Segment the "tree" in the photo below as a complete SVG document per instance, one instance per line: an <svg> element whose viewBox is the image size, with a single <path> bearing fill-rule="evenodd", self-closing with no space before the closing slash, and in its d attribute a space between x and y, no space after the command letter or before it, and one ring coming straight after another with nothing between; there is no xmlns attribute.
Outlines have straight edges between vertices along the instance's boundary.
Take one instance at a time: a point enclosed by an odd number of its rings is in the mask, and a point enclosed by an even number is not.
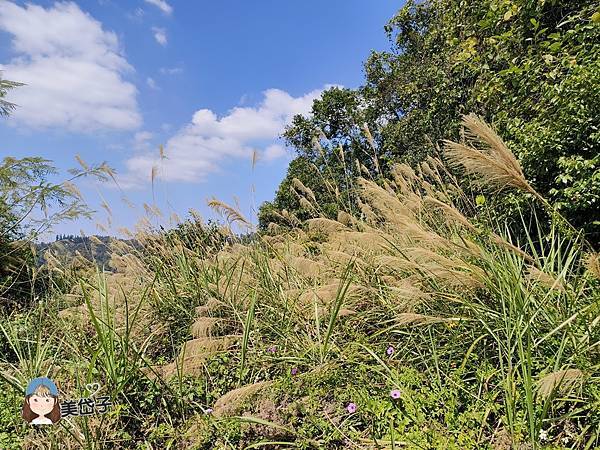
<svg viewBox="0 0 600 450"><path fill-rule="evenodd" d="M30 273L36 264L30 244L41 234L59 222L83 216L90 216L92 212L85 204L74 183L78 179L89 175L103 181L112 176L112 171L105 163L90 167L80 160L83 169L72 169L70 178L60 183L52 183L49 178L58 173L48 160L38 157L18 158L6 157L0 162L0 307L23 305L31 301L34 293L34 280ZM15 106L4 100L6 91L21 84L0 79L0 115L7 116Z"/></svg>
<svg viewBox="0 0 600 450"><path fill-rule="evenodd" d="M368 124L376 144L382 172L392 163L402 160L414 166L428 156L437 154L437 149L443 139L460 139L460 116L470 112L477 113L494 126L519 158L525 173L536 189L557 204L572 223L586 230L591 241L600 242L600 224L597 213L600 196L600 29L600 12L596 1L544 0L430 0L422 2L409 1L385 27L392 46L388 51L372 53L365 64L366 84L357 90L340 92L327 91L313 105L312 116L295 119L285 133L286 140L314 164L319 156L307 150L307 143L321 130L336 143L341 143L346 154L361 161L370 169L364 140L358 133L363 121ZM508 218L515 215L515 208L523 199L511 196L503 200L498 215Z"/></svg>
<svg viewBox="0 0 600 450"><path fill-rule="evenodd" d="M274 201L262 205L259 214L259 225L263 230L270 221L281 225L291 224L289 218L277 216L277 211L286 210L299 220L303 220L320 215L335 218L339 209L351 210L355 208L354 181L362 171L374 177L378 170L378 158L374 157L373 148L365 135L364 129L367 119L359 92L349 89L334 87L326 91L313 103L310 116L297 115L286 129L283 136L289 146L295 148L298 155L289 165L287 175L278 188ZM309 205L300 185L298 190L298 182L309 188L317 200L313 205Z"/></svg>
<svg viewBox="0 0 600 450"><path fill-rule="evenodd" d="M17 106L12 103L4 99L8 92L15 87L22 86L22 83L6 80L2 78L2 74L0 71L0 116L7 116Z"/></svg>

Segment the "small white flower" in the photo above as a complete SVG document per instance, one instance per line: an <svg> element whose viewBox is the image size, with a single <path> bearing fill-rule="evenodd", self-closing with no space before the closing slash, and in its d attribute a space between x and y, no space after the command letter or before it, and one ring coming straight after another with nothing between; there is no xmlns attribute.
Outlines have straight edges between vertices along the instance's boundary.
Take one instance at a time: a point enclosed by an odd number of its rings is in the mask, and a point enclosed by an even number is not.
<svg viewBox="0 0 600 450"><path fill-rule="evenodd" d="M546 441L548 438L548 434L546 430L541 430L539 434L539 437L540 441Z"/></svg>

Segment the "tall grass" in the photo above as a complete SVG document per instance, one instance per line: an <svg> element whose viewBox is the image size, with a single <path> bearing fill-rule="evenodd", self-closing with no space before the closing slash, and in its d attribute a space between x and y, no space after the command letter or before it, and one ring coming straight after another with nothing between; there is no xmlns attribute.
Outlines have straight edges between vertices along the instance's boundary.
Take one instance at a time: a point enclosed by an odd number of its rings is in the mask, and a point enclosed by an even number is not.
<svg viewBox="0 0 600 450"><path fill-rule="evenodd" d="M514 230L496 222L491 211L462 190L458 177L442 160L431 158L415 169L401 164L392 169L388 179L346 178L352 197L339 196L341 211L337 220L316 216L301 224L287 211L278 212L292 227L273 235L263 234L242 242L225 228L211 228L194 220L167 234L147 230L136 237L143 247L125 245L113 254L114 274L96 273L92 279L81 280L78 291L89 326L85 346L70 345L88 364L86 383L102 375L115 398L142 417L121 413L114 422L127 427L143 445L212 448L279 446L307 448L371 447L478 448L527 445L536 449L548 443L588 449L600 444L598 381L600 283L594 270L597 259L580 235L565 228L564 220L524 177L515 157L490 128L475 117L465 119L468 141L447 144L446 155L454 170L462 168L477 180L482 193L512 189L530 196L547 214ZM9 324L2 327L6 341L12 343L23 378L40 373L49 350L38 337L30 347L15 338ZM309 187L296 180L292 188L317 215L320 205ZM210 202L232 222L249 223L236 209L215 200ZM334 196L340 193L326 167L321 175ZM205 319L204 336L197 337L191 324ZM159 402L165 413L139 406L145 402ZM96 447L110 432L97 437L85 435ZM129 390L142 385L151 400ZM402 392L401 399L389 400L392 388ZM346 408L349 402L359 404L355 413ZM376 147L373 142L374 167L378 168ZM131 448L133 440L118 445ZM205 412L214 407L214 416Z"/></svg>

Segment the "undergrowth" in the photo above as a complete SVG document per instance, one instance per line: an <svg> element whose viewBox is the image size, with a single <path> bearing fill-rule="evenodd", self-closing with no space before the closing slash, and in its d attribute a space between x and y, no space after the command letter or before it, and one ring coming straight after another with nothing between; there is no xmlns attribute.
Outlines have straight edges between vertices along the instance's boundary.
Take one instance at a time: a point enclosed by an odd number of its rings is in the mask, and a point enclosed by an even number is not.
<svg viewBox="0 0 600 450"><path fill-rule="evenodd" d="M465 118L466 141L448 144L444 160L431 158L416 169L399 164L388 179L357 179L352 187L356 209L339 213L338 220L319 218L300 223L286 211L279 212L291 225L274 233L246 235L242 244L227 227L205 226L196 220L170 233L147 230L136 235L137 246L117 241L111 244L111 272L85 267L73 271L48 255L46 270L65 280L33 308L1 319L0 342L2 349L0 442L4 448L190 448L596 448L600 443L600 385L598 381L600 329L600 259L581 235L525 180L515 157L488 126L472 116ZM18 420L21 395L28 380L35 376L52 376L64 396L86 395L86 385L97 381L115 405L107 415L66 420L51 429L33 430ZM515 231L496 222L485 202L486 195L510 189L521 193L544 218ZM481 194L470 199L455 176L457 168L466 172ZM294 192L318 210L311 188L296 182ZM232 222L249 224L235 209L212 202ZM527 236L518 243L512 236Z"/></svg>

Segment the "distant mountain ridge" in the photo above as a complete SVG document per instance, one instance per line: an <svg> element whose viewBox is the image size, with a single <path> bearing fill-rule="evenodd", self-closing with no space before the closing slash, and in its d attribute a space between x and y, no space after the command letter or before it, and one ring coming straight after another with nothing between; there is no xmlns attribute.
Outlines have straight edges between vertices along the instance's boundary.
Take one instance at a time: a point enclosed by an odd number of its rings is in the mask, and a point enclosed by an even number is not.
<svg viewBox="0 0 600 450"><path fill-rule="evenodd" d="M110 248L111 241L120 241L137 246L137 241L129 239L123 239L111 236L94 235L90 236L60 235L60 233L53 242L35 244L38 257L38 264L42 265L46 263L45 252L49 250L59 259L67 258L72 260L77 254L81 256L103 268L109 269L109 263L111 255Z"/></svg>

